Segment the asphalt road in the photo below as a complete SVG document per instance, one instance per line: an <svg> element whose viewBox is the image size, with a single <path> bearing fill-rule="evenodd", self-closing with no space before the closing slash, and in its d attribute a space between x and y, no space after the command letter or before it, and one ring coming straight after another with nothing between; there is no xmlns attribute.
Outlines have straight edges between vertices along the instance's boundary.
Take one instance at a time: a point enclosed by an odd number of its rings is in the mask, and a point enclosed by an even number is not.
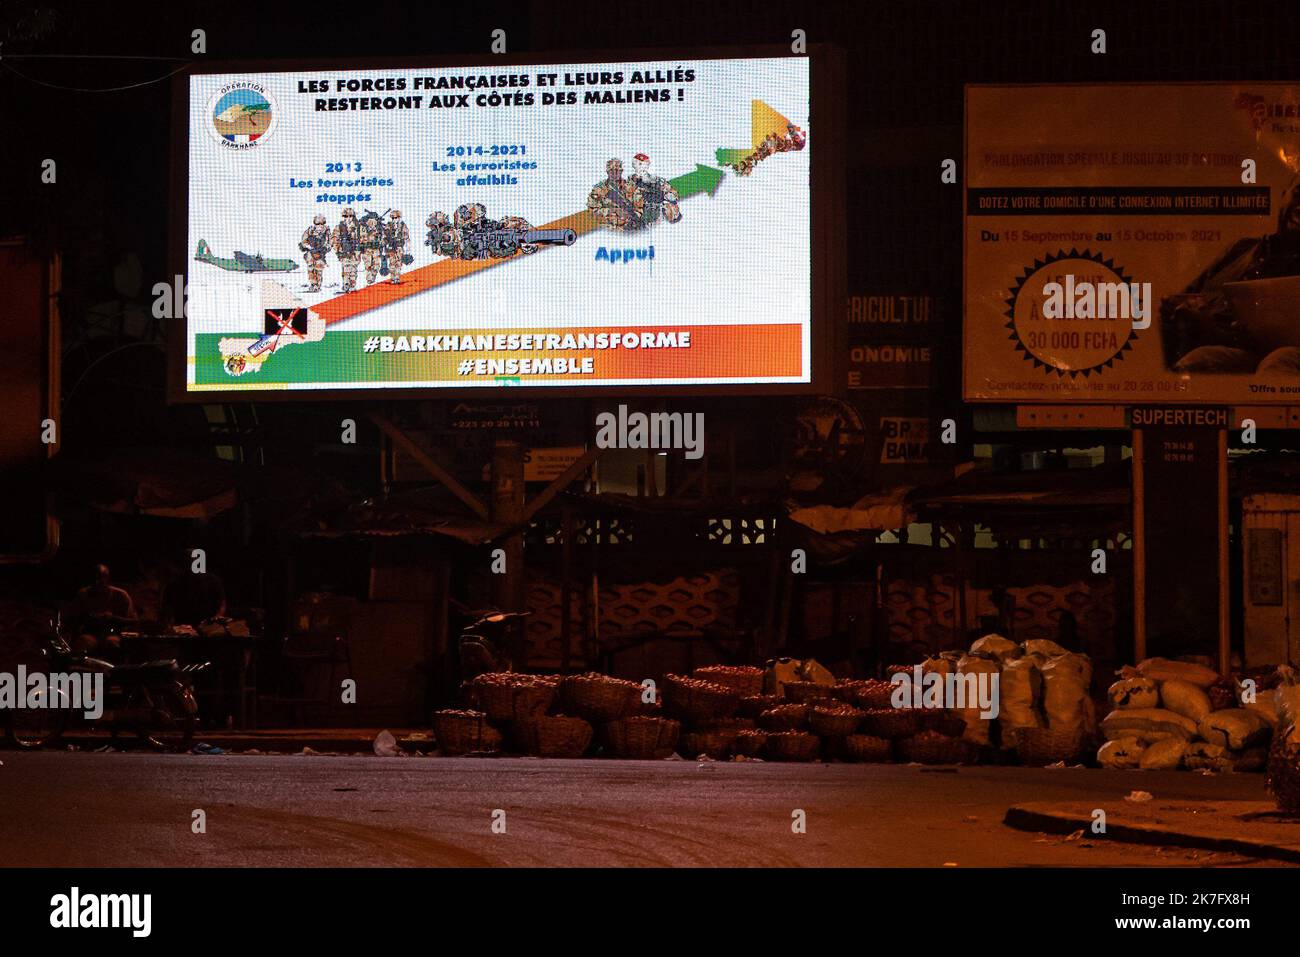
<svg viewBox="0 0 1300 957"><path fill-rule="evenodd" d="M0 862L10 866L829 866L943 866L1234 865L1252 862L1206 851L1137 847L1020 832L1000 823L1009 804L1031 800L1093 800L1107 808L1137 787L1164 799L1265 800L1263 775L1203 776L1186 772L1127 772L979 767L948 770L892 765L648 762L271 755L192 756L133 753L0 753ZM206 834L191 832L193 810L206 814ZM792 833L794 810L806 812L806 834ZM493 833L493 813L504 810L505 833Z"/></svg>

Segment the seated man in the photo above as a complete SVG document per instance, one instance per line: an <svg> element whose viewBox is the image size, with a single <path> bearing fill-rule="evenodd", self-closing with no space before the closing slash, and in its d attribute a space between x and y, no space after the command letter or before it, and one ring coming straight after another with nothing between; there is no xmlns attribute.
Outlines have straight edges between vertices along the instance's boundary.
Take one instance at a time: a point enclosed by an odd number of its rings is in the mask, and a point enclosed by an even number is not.
<svg viewBox="0 0 1300 957"><path fill-rule="evenodd" d="M136 618L135 606L130 596L125 590L112 585L109 567L100 563L95 570L95 582L79 590L73 606L73 615L78 634L75 644L76 649L90 653L106 649L119 649L121 639L107 627L113 619L132 620Z"/></svg>

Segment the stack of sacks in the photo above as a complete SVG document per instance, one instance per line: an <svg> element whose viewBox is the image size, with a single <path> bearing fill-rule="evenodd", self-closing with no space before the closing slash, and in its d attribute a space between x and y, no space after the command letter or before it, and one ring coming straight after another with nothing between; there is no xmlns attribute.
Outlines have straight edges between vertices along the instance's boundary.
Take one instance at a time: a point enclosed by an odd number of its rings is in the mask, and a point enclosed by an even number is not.
<svg viewBox="0 0 1300 957"><path fill-rule="evenodd" d="M1001 747L1015 748L1017 731L1028 728L1044 728L1076 730L1085 735L1096 734L1096 718L1089 693L1092 671L1090 659L1086 655L1070 652L1054 642L1042 639L1032 639L1020 644L999 635L991 634L978 639L957 663L956 672L962 674L985 672L999 675L998 721ZM989 745L992 719L981 718L979 707L968 707L961 712L967 723L965 739L979 745Z"/></svg>
<svg viewBox="0 0 1300 957"><path fill-rule="evenodd" d="M1300 683L1294 670L1284 664L1276 670L1275 676L1279 683L1274 693L1278 722L1267 766L1266 786L1273 795L1280 810L1291 814L1300 813Z"/></svg>
<svg viewBox="0 0 1300 957"><path fill-rule="evenodd" d="M1113 709L1100 725L1107 740L1096 756L1102 767L1161 770L1177 768L1244 771L1262 769L1267 759L1267 745L1276 717L1269 721L1266 705L1214 709L1209 689L1220 684L1219 675L1208 667L1153 657L1132 668L1126 666L1107 692Z"/></svg>

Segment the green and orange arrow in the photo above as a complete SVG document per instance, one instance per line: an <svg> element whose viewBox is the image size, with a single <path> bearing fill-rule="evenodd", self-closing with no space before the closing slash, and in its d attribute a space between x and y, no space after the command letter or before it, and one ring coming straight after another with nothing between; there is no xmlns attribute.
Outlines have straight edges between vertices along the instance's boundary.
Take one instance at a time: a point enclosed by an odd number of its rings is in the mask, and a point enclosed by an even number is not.
<svg viewBox="0 0 1300 957"><path fill-rule="evenodd" d="M400 284L379 283L338 296L311 307L328 326L486 269L511 261L517 256L499 259L477 260L446 259L405 273ZM704 193L713 196L725 174L721 170L697 164L695 170L669 180L681 200ZM572 229L579 237L595 230L601 226L589 210L585 209L542 225L542 229Z"/></svg>
<svg viewBox="0 0 1300 957"><path fill-rule="evenodd" d="M400 284L379 283L341 295L312 307L328 326L486 269L509 262L517 256L502 259L474 260L447 259L406 272ZM746 149L717 149L717 162L722 166L741 160L758 147L769 133L785 131L788 119L762 101L756 99L751 102L751 147ZM703 193L714 196L725 174L721 169L699 164L693 170L669 180L681 201ZM601 226L589 210L583 210L541 225L542 229L572 228L579 237Z"/></svg>

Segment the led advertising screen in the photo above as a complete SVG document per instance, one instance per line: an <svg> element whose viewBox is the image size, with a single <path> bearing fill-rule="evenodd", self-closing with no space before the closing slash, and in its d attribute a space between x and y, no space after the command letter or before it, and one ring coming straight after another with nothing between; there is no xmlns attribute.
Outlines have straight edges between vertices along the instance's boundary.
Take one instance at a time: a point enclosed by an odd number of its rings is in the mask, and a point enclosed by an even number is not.
<svg viewBox="0 0 1300 957"><path fill-rule="evenodd" d="M1300 394L1300 98L1293 83L1188 83L1119 85L968 87L966 96L965 391L970 400L1034 402L1296 404Z"/></svg>
<svg viewBox="0 0 1300 957"><path fill-rule="evenodd" d="M185 393L536 387L783 385L812 382L813 282L810 165L818 137L809 120L810 64L804 57L195 74L188 77Z"/></svg>

